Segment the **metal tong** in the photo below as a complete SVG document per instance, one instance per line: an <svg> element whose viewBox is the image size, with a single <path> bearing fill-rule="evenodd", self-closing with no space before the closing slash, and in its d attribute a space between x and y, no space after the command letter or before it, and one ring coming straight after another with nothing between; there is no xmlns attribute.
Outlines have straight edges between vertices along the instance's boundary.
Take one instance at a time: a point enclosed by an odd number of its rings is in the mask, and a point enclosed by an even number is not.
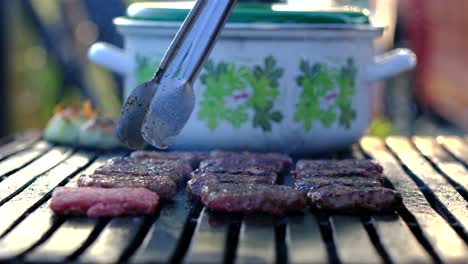
<svg viewBox="0 0 468 264"><path fill-rule="evenodd" d="M129 147L135 149L144 147L145 141L158 148L166 148L172 139L179 134L193 111L195 100L192 86L211 51L218 37L237 1L233 0L197 0L194 6L180 28L163 58L154 76L151 80L140 85L134 89L123 105L117 125L116 132L120 141Z"/></svg>

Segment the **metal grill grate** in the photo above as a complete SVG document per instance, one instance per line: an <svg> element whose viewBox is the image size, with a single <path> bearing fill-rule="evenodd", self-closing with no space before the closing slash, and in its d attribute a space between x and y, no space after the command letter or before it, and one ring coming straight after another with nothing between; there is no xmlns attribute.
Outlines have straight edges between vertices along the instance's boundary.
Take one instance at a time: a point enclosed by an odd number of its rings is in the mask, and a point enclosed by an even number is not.
<svg viewBox="0 0 468 264"><path fill-rule="evenodd" d="M69 261L92 262L146 262L243 263L258 262L263 263L366 262L370 263L463 262L468 259L468 144L466 139L457 137L415 138L392 137L385 140L366 137L348 153L340 153L331 156L337 158L351 157L376 159L384 165L388 184L402 193L405 207L391 215L331 215L321 212L307 212L303 215L294 215L283 218L254 215L247 216L214 214L206 211L198 201L188 202L182 187L174 201L163 203L154 215L142 217L87 218L54 216L49 207L50 194L54 187L61 185L74 186L78 174L91 172L110 157L128 153L101 153L55 146L43 141L35 134L27 134L3 143L0 149L0 260L32 262L60 262ZM285 175L281 184L292 184L289 175Z"/></svg>

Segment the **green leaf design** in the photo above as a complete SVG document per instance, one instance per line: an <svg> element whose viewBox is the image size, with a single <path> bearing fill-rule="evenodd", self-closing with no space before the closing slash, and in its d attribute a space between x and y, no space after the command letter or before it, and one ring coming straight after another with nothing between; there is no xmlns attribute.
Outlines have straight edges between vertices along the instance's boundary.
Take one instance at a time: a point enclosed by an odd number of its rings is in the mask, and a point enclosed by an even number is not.
<svg viewBox="0 0 468 264"><path fill-rule="evenodd" d="M222 120L229 122L232 126L238 128L243 124L248 121L248 115L245 111L245 107L239 107L236 109L227 109L225 105L226 99L234 93L234 91L244 90L246 88L246 84L243 78L247 73L248 71L246 67L237 67L233 64L230 64L223 62L216 64L213 61L209 60L205 65L206 72L200 76L200 79L206 87L200 106L200 110L197 117L201 120L205 120L208 128L213 129L217 128L219 122Z"/></svg>
<svg viewBox="0 0 468 264"><path fill-rule="evenodd" d="M221 121L226 121L235 128L239 128L249 120L248 108L254 111L252 122L254 127L258 127L265 131L272 131L272 123L278 123L282 121L283 117L282 113L274 109L274 103L279 94L279 79L282 77L284 70L278 66L275 60L271 55L264 59L263 65L257 65L250 68L243 66L236 66L235 64L223 62L215 63L210 59L205 65L205 72L200 76L200 80L206 87L200 106L200 110L198 114L198 119L204 120L210 129L216 129ZM246 90L249 85L252 89L252 92L243 104L233 107L226 106L227 100L240 92L246 94Z"/></svg>
<svg viewBox="0 0 468 264"><path fill-rule="evenodd" d="M299 65L301 73L296 79L297 84L302 87L302 91L300 95L299 101L296 106L296 111L294 117L295 122L300 122L306 131L310 131L313 127L313 123L317 121L326 127L331 127L338 119L340 125L349 128L352 122L356 117L356 113L351 107L351 102L352 98L355 94L355 77L357 70L351 57L342 68L336 69L323 64L314 64L312 67L307 61L302 60ZM333 88L338 88L338 92L334 101L324 108L319 105L322 100L326 101L333 100L326 97L333 92Z"/></svg>
<svg viewBox="0 0 468 264"><path fill-rule="evenodd" d="M246 105L254 109L253 127L261 127L263 131L271 131L272 127L272 122L276 123L280 123L283 117L281 113L273 110L274 102L279 95L279 88L278 90L279 80L283 74L284 70L277 66L276 60L271 55L265 58L263 65L258 65L254 67L250 75L245 76L247 81L252 88L253 92Z"/></svg>

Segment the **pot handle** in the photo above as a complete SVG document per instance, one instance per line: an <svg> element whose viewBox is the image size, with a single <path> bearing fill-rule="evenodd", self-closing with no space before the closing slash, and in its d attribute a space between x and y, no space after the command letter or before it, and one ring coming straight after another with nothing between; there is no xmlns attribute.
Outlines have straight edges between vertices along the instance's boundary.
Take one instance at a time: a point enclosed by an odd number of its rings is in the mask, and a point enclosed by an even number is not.
<svg viewBox="0 0 468 264"><path fill-rule="evenodd" d="M134 69L134 65L133 61L129 57L123 50L119 48L109 44L101 42L98 42L91 45L88 51L88 58L93 62L97 64L113 71L120 74L124 75L130 73Z"/></svg>
<svg viewBox="0 0 468 264"><path fill-rule="evenodd" d="M373 81L382 79L396 75L400 73L411 69L415 67L416 63L416 56L411 50L407 49L396 49L381 55L375 57L375 63L368 69L367 78L368 81Z"/></svg>

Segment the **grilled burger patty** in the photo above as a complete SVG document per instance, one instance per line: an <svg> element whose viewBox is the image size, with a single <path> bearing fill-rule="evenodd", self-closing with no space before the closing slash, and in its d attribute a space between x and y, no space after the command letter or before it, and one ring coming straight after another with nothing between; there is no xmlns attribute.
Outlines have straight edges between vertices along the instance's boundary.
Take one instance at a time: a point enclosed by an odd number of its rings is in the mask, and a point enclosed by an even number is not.
<svg viewBox="0 0 468 264"><path fill-rule="evenodd" d="M332 185L326 185L312 190L307 194L309 204L313 207L319 209L335 211L347 211L351 212L360 211L370 211L375 212L391 210L400 205L402 200L400 194L392 189L381 187L362 187L354 186Z"/></svg>
<svg viewBox="0 0 468 264"><path fill-rule="evenodd" d="M177 190L177 185L170 177L162 175L150 176L121 175L112 175L92 174L90 175L81 175L79 178L77 183L79 187L91 187L112 188L135 187L145 188L157 193L161 198L166 199L172 198L176 194Z"/></svg>
<svg viewBox="0 0 468 264"><path fill-rule="evenodd" d="M324 169L314 168L310 168L301 170L297 169L292 172L293 179L296 181L301 179L305 179L317 177L328 177L332 178L343 177L359 177L371 179L376 180L383 182L384 179L382 174L374 171L369 171L361 168L341 167L334 168L328 168Z"/></svg>
<svg viewBox="0 0 468 264"><path fill-rule="evenodd" d="M205 152L174 152L152 151L147 151L139 150L131 153L130 157L134 159L154 159L177 160L182 160L188 162L194 168L198 167L199 163L203 160L209 158L209 153Z"/></svg>
<svg viewBox="0 0 468 264"><path fill-rule="evenodd" d="M56 214L73 215L86 215L90 217L113 216L137 214L150 214L154 212L159 202L159 198L157 194L146 189L142 188L129 188L109 189L90 187L73 188L65 187L57 187L53 192L50 207Z"/></svg>
<svg viewBox="0 0 468 264"><path fill-rule="evenodd" d="M274 184L277 180L277 174L273 173L260 175L240 174L219 173L205 172L207 173L195 174L190 181L188 181L187 187L187 191L190 196L200 196L201 193L204 186L208 184L219 183L245 184L253 183L262 184Z"/></svg>
<svg viewBox="0 0 468 264"><path fill-rule="evenodd" d="M192 170L190 165L188 162L179 160L168 160L146 159L118 158L112 158L105 164L95 170L94 174L109 175L122 175L149 176L165 175L170 177L174 182L178 183L189 175Z"/></svg>
<svg viewBox="0 0 468 264"><path fill-rule="evenodd" d="M366 178L358 176L337 177L323 176L315 176L317 177L306 178L302 178L295 181L294 186L296 190L304 193L308 193L309 191L314 190L323 186L330 185L355 186L374 187L382 187L383 185L381 181L377 179L371 178Z"/></svg>
<svg viewBox="0 0 468 264"><path fill-rule="evenodd" d="M219 150L215 151L210 151L210 158L243 158L252 159L258 162L265 163L274 163L279 165L280 172L285 169L292 165L293 163L292 159L288 156L283 154L275 153L258 153L245 151L243 152L236 152L222 151Z"/></svg>
<svg viewBox="0 0 468 264"><path fill-rule="evenodd" d="M254 175L261 174L274 173L278 173L282 172L282 164L278 162L276 163L271 163L255 160L257 159L244 158L237 157L233 158L218 158L205 160L200 163L199 172L208 172L227 173L236 174L241 173L245 173Z"/></svg>
<svg viewBox="0 0 468 264"><path fill-rule="evenodd" d="M296 165L296 170L301 171L312 169L317 169L321 170L326 169L332 169L332 170L340 168L355 169L362 169L368 171L374 172L381 173L383 172L383 168L380 164L375 161L370 160L346 159L342 160L299 160Z"/></svg>
<svg viewBox="0 0 468 264"><path fill-rule="evenodd" d="M293 188L286 186L258 184L243 184L221 183L205 184L201 194L201 200L206 207L212 210L223 212L249 213L260 212L275 215L284 215L288 212L304 210L305 204L305 198L303 194L294 190Z"/></svg>

